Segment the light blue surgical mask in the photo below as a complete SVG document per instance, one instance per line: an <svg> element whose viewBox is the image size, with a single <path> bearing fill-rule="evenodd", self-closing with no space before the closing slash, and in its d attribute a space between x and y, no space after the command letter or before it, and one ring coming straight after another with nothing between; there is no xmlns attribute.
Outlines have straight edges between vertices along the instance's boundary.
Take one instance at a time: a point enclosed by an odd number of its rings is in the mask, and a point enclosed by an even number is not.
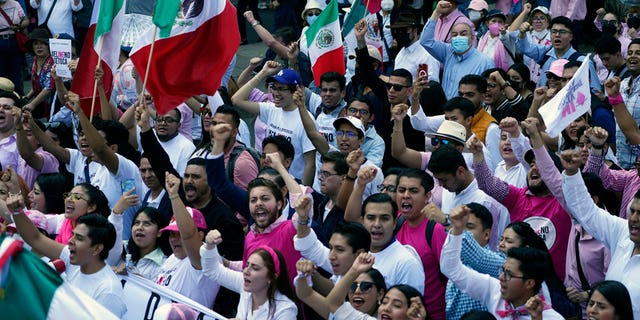
<svg viewBox="0 0 640 320"><path fill-rule="evenodd" d="M456 36L451 39L451 44L455 53L462 53L469 49L469 40L467 37L463 36Z"/></svg>
<svg viewBox="0 0 640 320"><path fill-rule="evenodd" d="M310 16L306 16L306 20L309 26L310 26L317 20L318 16L319 15L314 15Z"/></svg>

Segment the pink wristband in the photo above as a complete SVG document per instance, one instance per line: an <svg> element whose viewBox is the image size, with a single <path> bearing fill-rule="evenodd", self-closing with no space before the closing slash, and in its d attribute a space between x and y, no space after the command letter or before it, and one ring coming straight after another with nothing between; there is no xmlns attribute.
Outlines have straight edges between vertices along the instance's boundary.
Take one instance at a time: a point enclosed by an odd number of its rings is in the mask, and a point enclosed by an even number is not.
<svg viewBox="0 0 640 320"><path fill-rule="evenodd" d="M619 92L617 95L612 97L610 96L609 95L608 100L609 104L613 106L613 105L620 104L624 104L624 101Z"/></svg>

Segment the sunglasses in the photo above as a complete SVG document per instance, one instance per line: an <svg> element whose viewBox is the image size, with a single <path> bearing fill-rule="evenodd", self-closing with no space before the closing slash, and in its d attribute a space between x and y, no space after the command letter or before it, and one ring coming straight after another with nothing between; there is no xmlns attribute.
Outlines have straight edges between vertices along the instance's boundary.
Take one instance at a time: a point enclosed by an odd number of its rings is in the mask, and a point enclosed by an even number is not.
<svg viewBox="0 0 640 320"><path fill-rule="evenodd" d="M389 192L396 192L396 186L394 185L389 185L379 184L377 187L377 188L379 192L383 192L386 190Z"/></svg>
<svg viewBox="0 0 640 320"><path fill-rule="evenodd" d="M373 288L374 284L373 282L363 281L361 282L353 282L350 287L350 292L353 293L354 293L359 287L361 292L365 293L369 291Z"/></svg>
<svg viewBox="0 0 640 320"><path fill-rule="evenodd" d="M77 193L65 192L67 193L63 193L63 199L71 198L74 201L82 200L89 201L82 195Z"/></svg>
<svg viewBox="0 0 640 320"><path fill-rule="evenodd" d="M432 138L431 137L431 142L432 146L437 146L438 144L447 145L448 145L453 142L447 139L436 137Z"/></svg>
<svg viewBox="0 0 640 320"><path fill-rule="evenodd" d="M307 14L306 12L306 16L310 17L311 16L318 16L321 14L319 13L308 12Z"/></svg>
<svg viewBox="0 0 640 320"><path fill-rule="evenodd" d="M402 84L397 84L385 83L387 90L391 90L392 87L394 90L395 91L400 91L404 88L408 88L410 86L400 85Z"/></svg>

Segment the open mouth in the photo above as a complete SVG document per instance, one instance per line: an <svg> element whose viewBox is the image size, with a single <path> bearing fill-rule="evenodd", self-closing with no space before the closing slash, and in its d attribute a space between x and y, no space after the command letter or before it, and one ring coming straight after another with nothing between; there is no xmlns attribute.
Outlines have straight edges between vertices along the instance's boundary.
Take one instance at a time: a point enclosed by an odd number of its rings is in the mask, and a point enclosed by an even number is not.
<svg viewBox="0 0 640 320"><path fill-rule="evenodd" d="M191 198L195 197L197 191L195 187L193 185L189 184L188 184L184 186L185 197L186 196L187 198Z"/></svg>
<svg viewBox="0 0 640 320"><path fill-rule="evenodd" d="M352 303L351 303L353 307L357 309L361 307L364 303L365 302L363 298L359 297L355 297L353 298L352 299Z"/></svg>
<svg viewBox="0 0 640 320"><path fill-rule="evenodd" d="M384 234L384 232L380 231L372 231L370 232L372 240L374 239L378 240L382 238Z"/></svg>
<svg viewBox="0 0 640 320"><path fill-rule="evenodd" d="M411 212L411 211L413 207L411 203L409 202L402 202L401 207L401 209L402 213L406 213Z"/></svg>

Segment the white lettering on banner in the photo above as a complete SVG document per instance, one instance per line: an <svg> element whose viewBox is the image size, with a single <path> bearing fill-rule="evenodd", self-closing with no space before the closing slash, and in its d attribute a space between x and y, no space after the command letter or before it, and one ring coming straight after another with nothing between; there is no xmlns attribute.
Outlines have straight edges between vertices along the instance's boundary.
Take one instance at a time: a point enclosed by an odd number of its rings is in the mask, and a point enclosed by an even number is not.
<svg viewBox="0 0 640 320"><path fill-rule="evenodd" d="M591 100L591 95L589 85L589 57L587 57L571 79L555 96L539 109L539 112L542 117L547 128L546 131L550 136L555 137L559 135L570 123L586 112L590 112Z"/></svg>
<svg viewBox="0 0 640 320"><path fill-rule="evenodd" d="M557 233L555 226L551 220L545 217L535 216L533 217L525 218L524 222L528 223L535 232L538 235L544 240L547 247L550 250L555 243L557 235Z"/></svg>
<svg viewBox="0 0 640 320"><path fill-rule="evenodd" d="M119 275L123 286L125 300L127 307L127 312L123 319L137 319L152 320L156 310L161 306L169 303L176 302L184 304L198 312L197 320L227 320L227 319L204 306L174 291L156 284L149 280L135 275L127 275L125 276Z"/></svg>

